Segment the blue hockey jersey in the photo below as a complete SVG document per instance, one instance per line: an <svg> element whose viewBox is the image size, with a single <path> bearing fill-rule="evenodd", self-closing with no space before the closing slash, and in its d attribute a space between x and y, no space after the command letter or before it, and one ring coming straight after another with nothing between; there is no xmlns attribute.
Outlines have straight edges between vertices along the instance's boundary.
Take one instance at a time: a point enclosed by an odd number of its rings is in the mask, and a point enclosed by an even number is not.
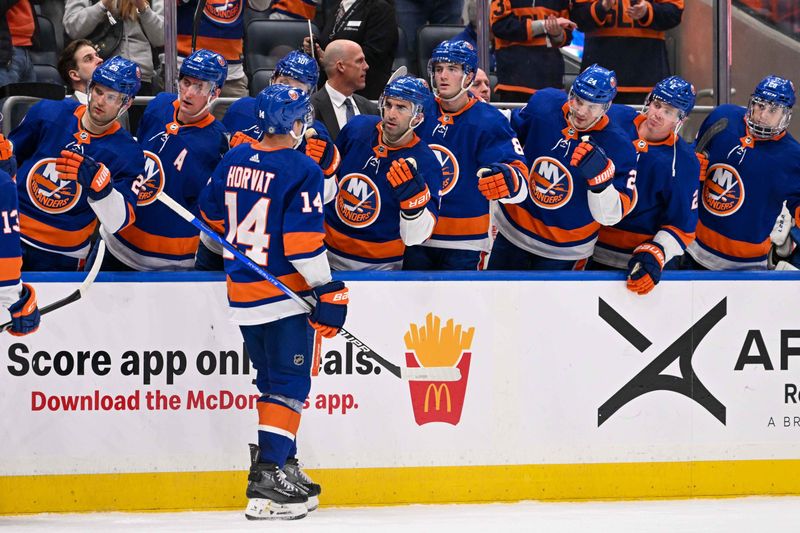
<svg viewBox="0 0 800 533"><path fill-rule="evenodd" d="M383 143L380 117L371 115L358 115L350 120L337 137L336 144L342 155L342 162L339 168L338 190L335 201L327 204L325 212L326 234L325 242L328 248L331 265L339 270L353 270L374 269L387 270L400 268L406 245L401 237L400 203L395 197L386 175L392 162L401 158L412 158L416 161L418 173L426 180L431 197L425 208L435 220L438 214L439 192L442 186L442 169L431 149L415 135L403 147L390 147Z"/></svg>
<svg viewBox="0 0 800 533"><path fill-rule="evenodd" d="M22 263L20 243L20 228L16 185L13 179L5 172L0 170L0 323L7 321L11 317L7 316L3 317L2 309L14 303L19 299L20 283L20 275Z"/></svg>
<svg viewBox="0 0 800 533"><path fill-rule="evenodd" d="M124 227L133 222L136 197L137 179L143 175L144 156L132 136L116 122L102 135L92 135L81 126L81 118L88 109L71 98L60 101L43 100L32 107L21 124L14 129L9 136L14 145L14 152L18 163L17 182L20 206L20 219L23 241L33 246L47 251L81 259L87 257L91 237L97 224L97 217L88 202L88 196L77 181L61 180L56 171L55 162L63 149L77 147L79 151L106 165L110 172L116 189L124 197L127 209Z"/></svg>
<svg viewBox="0 0 800 533"><path fill-rule="evenodd" d="M589 191L586 181L579 170L570 164L571 158L582 137L588 135L603 148L616 167L612 184L618 193L623 217L631 210L635 178L635 155L631 141L605 116L587 132L577 132L567 120L568 110L567 95L562 91L554 89L542 89L532 96L521 112L512 116L516 131L523 140L525 157L530 169L528 180L529 196L523 202L516 204L497 203L494 207L495 221L499 231L517 247L543 257L561 260L578 260L591 257L601 224L594 218L589 205Z"/></svg>

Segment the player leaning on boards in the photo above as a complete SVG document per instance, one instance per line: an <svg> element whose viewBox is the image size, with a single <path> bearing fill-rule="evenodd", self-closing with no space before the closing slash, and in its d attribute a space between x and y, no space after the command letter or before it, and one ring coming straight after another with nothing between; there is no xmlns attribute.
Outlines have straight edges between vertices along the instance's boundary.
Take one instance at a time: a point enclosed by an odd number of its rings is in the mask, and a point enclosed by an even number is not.
<svg viewBox="0 0 800 533"><path fill-rule="evenodd" d="M258 403L258 445L251 445L251 466L247 490L248 504L245 516L251 519L294 519L303 517L317 506L320 487L305 476L296 460L296 438L304 403L310 390L312 365L318 364L316 335L334 336L345 322L349 292L342 282L332 280L324 245L323 208L311 202L323 193L323 175L318 165L310 158L295 149L313 118L308 93L293 87L277 84L265 88L256 99L256 110L264 136L257 144L243 143L226 154L212 175L211 181L201 194L199 205L203 217L233 245L302 296L314 295L318 303L309 315L284 293L226 252L225 267L228 279L228 298L233 322L239 325L256 373L256 384L262 395Z"/></svg>
<svg viewBox="0 0 800 533"><path fill-rule="evenodd" d="M582 270L593 251L600 226L616 224L631 210L636 178L634 150L630 140L621 129L610 121L606 114L616 93L616 80L614 72L593 64L576 78L568 95L557 89L543 89L534 94L521 112L512 115L512 122L524 144L525 157L530 169L528 183L530 194L520 204L498 203L493 206L493 213L499 232L493 246L488 268L500 270Z"/></svg>
<svg viewBox="0 0 800 533"><path fill-rule="evenodd" d="M403 76L389 82L379 100L380 117L372 115L354 116L341 131L336 142L342 156L338 182L338 191L335 201L326 205L326 242L329 260L334 270L397 270L401 268L405 247L422 243L431 235L437 220L442 170L432 151L413 131L424 120L423 107L433 96L424 81L410 76Z"/></svg>
<svg viewBox="0 0 800 533"><path fill-rule="evenodd" d="M776 76L767 76L757 86L752 94L747 108L733 105L721 105L708 116L698 131L698 139L713 125L722 119L727 120L727 127L713 137L706 146L709 166L701 193L700 208L695 241L689 245L684 259L685 267L693 269L730 270L766 269L771 245L770 234L785 201L795 225L800 218L800 145L787 131L796 97L792 81ZM776 232L775 238L785 240L776 244L783 245L789 231L784 233Z"/></svg>
<svg viewBox="0 0 800 533"><path fill-rule="evenodd" d="M194 210L200 193L215 167L228 148L226 133L222 124L211 115L208 107L219 95L227 74L227 63L221 55L207 50L198 50L185 59L180 68L176 94L169 92L160 93L148 105L141 119L136 138L145 154L145 171L139 182L138 204L134 223L114 234L101 227L100 233L110 251L103 263L103 270L172 271L193 269L198 243L198 231L156 200L156 195L163 190L190 210Z"/></svg>
<svg viewBox="0 0 800 533"><path fill-rule="evenodd" d="M92 75L88 104L83 105L71 98L60 101L43 100L32 107L21 124L14 129L10 135L19 167L17 183L20 202L20 224L22 232L23 270L59 271L80 269L89 252L90 240L99 221L109 233L113 233L127 226L133 221L139 182L144 166L144 156L137 143L117 120L130 106L140 86L140 70L135 63L118 56L99 65Z"/></svg>
<svg viewBox="0 0 800 533"><path fill-rule="evenodd" d="M639 294L648 294L660 280L662 269L677 269L686 246L694 239L698 216L697 211L700 176L700 164L691 147L677 134L695 105L695 89L689 82L677 76L671 76L657 83L648 97L640 113L625 105L613 104L608 113L611 121L621 127L633 143L636 154L637 177L632 211L614 227L601 227L590 265L590 269L628 269L627 288Z"/></svg>

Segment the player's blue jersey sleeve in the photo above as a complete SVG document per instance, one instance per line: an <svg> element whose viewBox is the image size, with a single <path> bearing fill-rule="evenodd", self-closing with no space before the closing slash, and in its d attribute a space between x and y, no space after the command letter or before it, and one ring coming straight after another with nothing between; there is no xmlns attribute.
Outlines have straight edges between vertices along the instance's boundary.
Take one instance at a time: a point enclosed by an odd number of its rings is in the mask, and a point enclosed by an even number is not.
<svg viewBox="0 0 800 533"><path fill-rule="evenodd" d="M42 118L47 115L50 105L50 101L42 100L30 108L20 124L10 132L9 137L14 147L14 154L19 165L33 155L38 147L40 136L43 131Z"/></svg>
<svg viewBox="0 0 800 533"><path fill-rule="evenodd" d="M198 204L201 218L218 233L223 233L225 214L224 198L225 180L228 168L227 157L223 157L214 170L207 184L200 193ZM227 153L234 154L240 146Z"/></svg>
<svg viewBox="0 0 800 533"><path fill-rule="evenodd" d="M223 126L232 134L238 131L242 132L258 140L264 135L257 123L257 119L255 109L255 98L251 97L243 97L232 104L227 110L222 120Z"/></svg>
<svg viewBox="0 0 800 533"><path fill-rule="evenodd" d="M323 175L321 170L310 158L306 158L308 163L303 165L305 173L304 179L300 182L298 187L290 191L288 195L288 205L284 214L283 235L285 257L291 261L313 257L325 251L324 240L324 214L322 201L323 195Z"/></svg>
<svg viewBox="0 0 800 533"><path fill-rule="evenodd" d="M7 173L0 171L0 288L12 286L16 286L19 282L22 262L20 245L19 208L17 199L16 184Z"/></svg>

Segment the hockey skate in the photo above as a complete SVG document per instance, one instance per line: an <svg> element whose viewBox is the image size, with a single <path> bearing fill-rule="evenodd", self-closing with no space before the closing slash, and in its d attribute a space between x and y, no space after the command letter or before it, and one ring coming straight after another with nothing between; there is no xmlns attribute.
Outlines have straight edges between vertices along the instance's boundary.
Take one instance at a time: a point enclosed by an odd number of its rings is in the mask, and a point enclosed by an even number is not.
<svg viewBox="0 0 800 533"><path fill-rule="evenodd" d="M308 499L306 505L308 512L316 510L319 505L319 496L321 493L321 486L313 482L309 476L304 472L296 458L291 458L286 461L285 466L283 470L287 477L288 481L301 488L305 493Z"/></svg>
<svg viewBox="0 0 800 533"><path fill-rule="evenodd" d="M246 494L249 500L245 513L247 520L293 520L302 518L307 515L307 498L305 490L288 481L285 473L274 463L260 463L260 448L256 445L250 444L251 464Z"/></svg>

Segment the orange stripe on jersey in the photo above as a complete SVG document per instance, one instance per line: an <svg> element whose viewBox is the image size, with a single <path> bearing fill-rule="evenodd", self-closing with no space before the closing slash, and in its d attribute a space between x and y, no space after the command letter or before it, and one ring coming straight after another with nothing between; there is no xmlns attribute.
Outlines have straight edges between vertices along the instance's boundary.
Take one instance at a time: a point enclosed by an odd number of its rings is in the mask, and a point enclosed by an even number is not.
<svg viewBox="0 0 800 533"><path fill-rule="evenodd" d="M629 214L633 207L632 199L628 195L621 193L623 192L618 192L621 201L622 211L622 216L624 217Z"/></svg>
<svg viewBox="0 0 800 533"><path fill-rule="evenodd" d="M144 251L167 255L179 256L192 255L196 252L199 241L199 236L181 238L160 236L146 232L135 226L131 225L119 232L119 235L131 244Z"/></svg>
<svg viewBox="0 0 800 533"><path fill-rule="evenodd" d="M519 92L533 95L537 90L526 87L510 85L508 84L498 84L495 86L495 90L502 90L515 92Z"/></svg>
<svg viewBox="0 0 800 533"><path fill-rule="evenodd" d="M695 232L688 233L674 226L664 226L663 229L668 230L678 237L680 239L684 246L688 246L691 242L695 240Z"/></svg>
<svg viewBox="0 0 800 533"><path fill-rule="evenodd" d="M221 54L228 61L240 61L243 49L241 39L235 39L215 38L197 35L196 44L197 49L209 49ZM191 54L191 35L177 35L177 49L179 54L185 57Z"/></svg>
<svg viewBox="0 0 800 533"><path fill-rule="evenodd" d="M21 271L22 261L22 257L14 257L10 258L0 258L0 282L14 281L19 279Z"/></svg>
<svg viewBox="0 0 800 533"><path fill-rule="evenodd" d="M74 231L64 230L51 226L20 213L20 225L23 235L45 244L49 244L60 248L67 247L76 247L87 243L92 235L97 224L96 219L83 228Z"/></svg>
<svg viewBox="0 0 800 533"><path fill-rule="evenodd" d="M464 218L444 217L440 216L434 230L434 235L452 235L450 236L488 234L489 224L489 214L476 217Z"/></svg>
<svg viewBox="0 0 800 533"><path fill-rule="evenodd" d="M509 216L521 227L535 234L553 242L562 243L568 243L586 240L591 237L599 230L600 224L594 221L582 227L569 230L547 225L533 216L518 205L514 204L505 204L504 207Z"/></svg>
<svg viewBox="0 0 800 533"><path fill-rule="evenodd" d="M298 15L306 19L311 20L315 18L317 6L307 4L301 0L277 0L272 3L271 8Z"/></svg>
<svg viewBox="0 0 800 533"><path fill-rule="evenodd" d="M272 298L283 295L282 291L266 280L253 282L234 282L228 275L227 284L228 296L232 302L247 303ZM301 274L296 273L277 277L279 280L295 292L308 291L310 288Z"/></svg>
<svg viewBox="0 0 800 533"><path fill-rule="evenodd" d="M221 219L219 220L212 219L205 214L201 209L200 214L203 219L216 233L220 234L224 234L224 220Z"/></svg>
<svg viewBox="0 0 800 533"><path fill-rule="evenodd" d="M650 92L653 87L648 87L628 86L618 86L617 89L618 92Z"/></svg>
<svg viewBox="0 0 800 533"><path fill-rule="evenodd" d="M753 243L731 239L716 232L698 222L696 231L697 239L709 247L726 255L739 258L756 258L766 256L770 249L770 240L768 236L762 243Z"/></svg>
<svg viewBox="0 0 800 533"><path fill-rule="evenodd" d="M340 232L330 226L326 222L325 227L326 232L325 239L326 244L335 249L359 257L373 259L384 259L395 258L403 255L405 246L400 238L391 241L378 243L365 241L351 237Z"/></svg>
<svg viewBox="0 0 800 533"><path fill-rule="evenodd" d="M617 37L640 38L646 38L664 40L665 36L665 32L646 28L631 28L609 27L600 27L602 28L593 29L589 34L590 37Z"/></svg>
<svg viewBox="0 0 800 533"><path fill-rule="evenodd" d="M641 234L613 227L602 226L599 231L598 242L617 248L625 250L632 250L640 244L653 238L653 235Z"/></svg>
<svg viewBox="0 0 800 533"><path fill-rule="evenodd" d="M259 424L271 426L284 430L293 434L297 433L299 426L301 415L295 411L285 406L279 404L264 402L257 402L257 407L259 418Z"/></svg>
<svg viewBox="0 0 800 533"><path fill-rule="evenodd" d="M291 232L285 234L283 239L285 256L291 256L310 253L318 250L323 246L324 232Z"/></svg>

